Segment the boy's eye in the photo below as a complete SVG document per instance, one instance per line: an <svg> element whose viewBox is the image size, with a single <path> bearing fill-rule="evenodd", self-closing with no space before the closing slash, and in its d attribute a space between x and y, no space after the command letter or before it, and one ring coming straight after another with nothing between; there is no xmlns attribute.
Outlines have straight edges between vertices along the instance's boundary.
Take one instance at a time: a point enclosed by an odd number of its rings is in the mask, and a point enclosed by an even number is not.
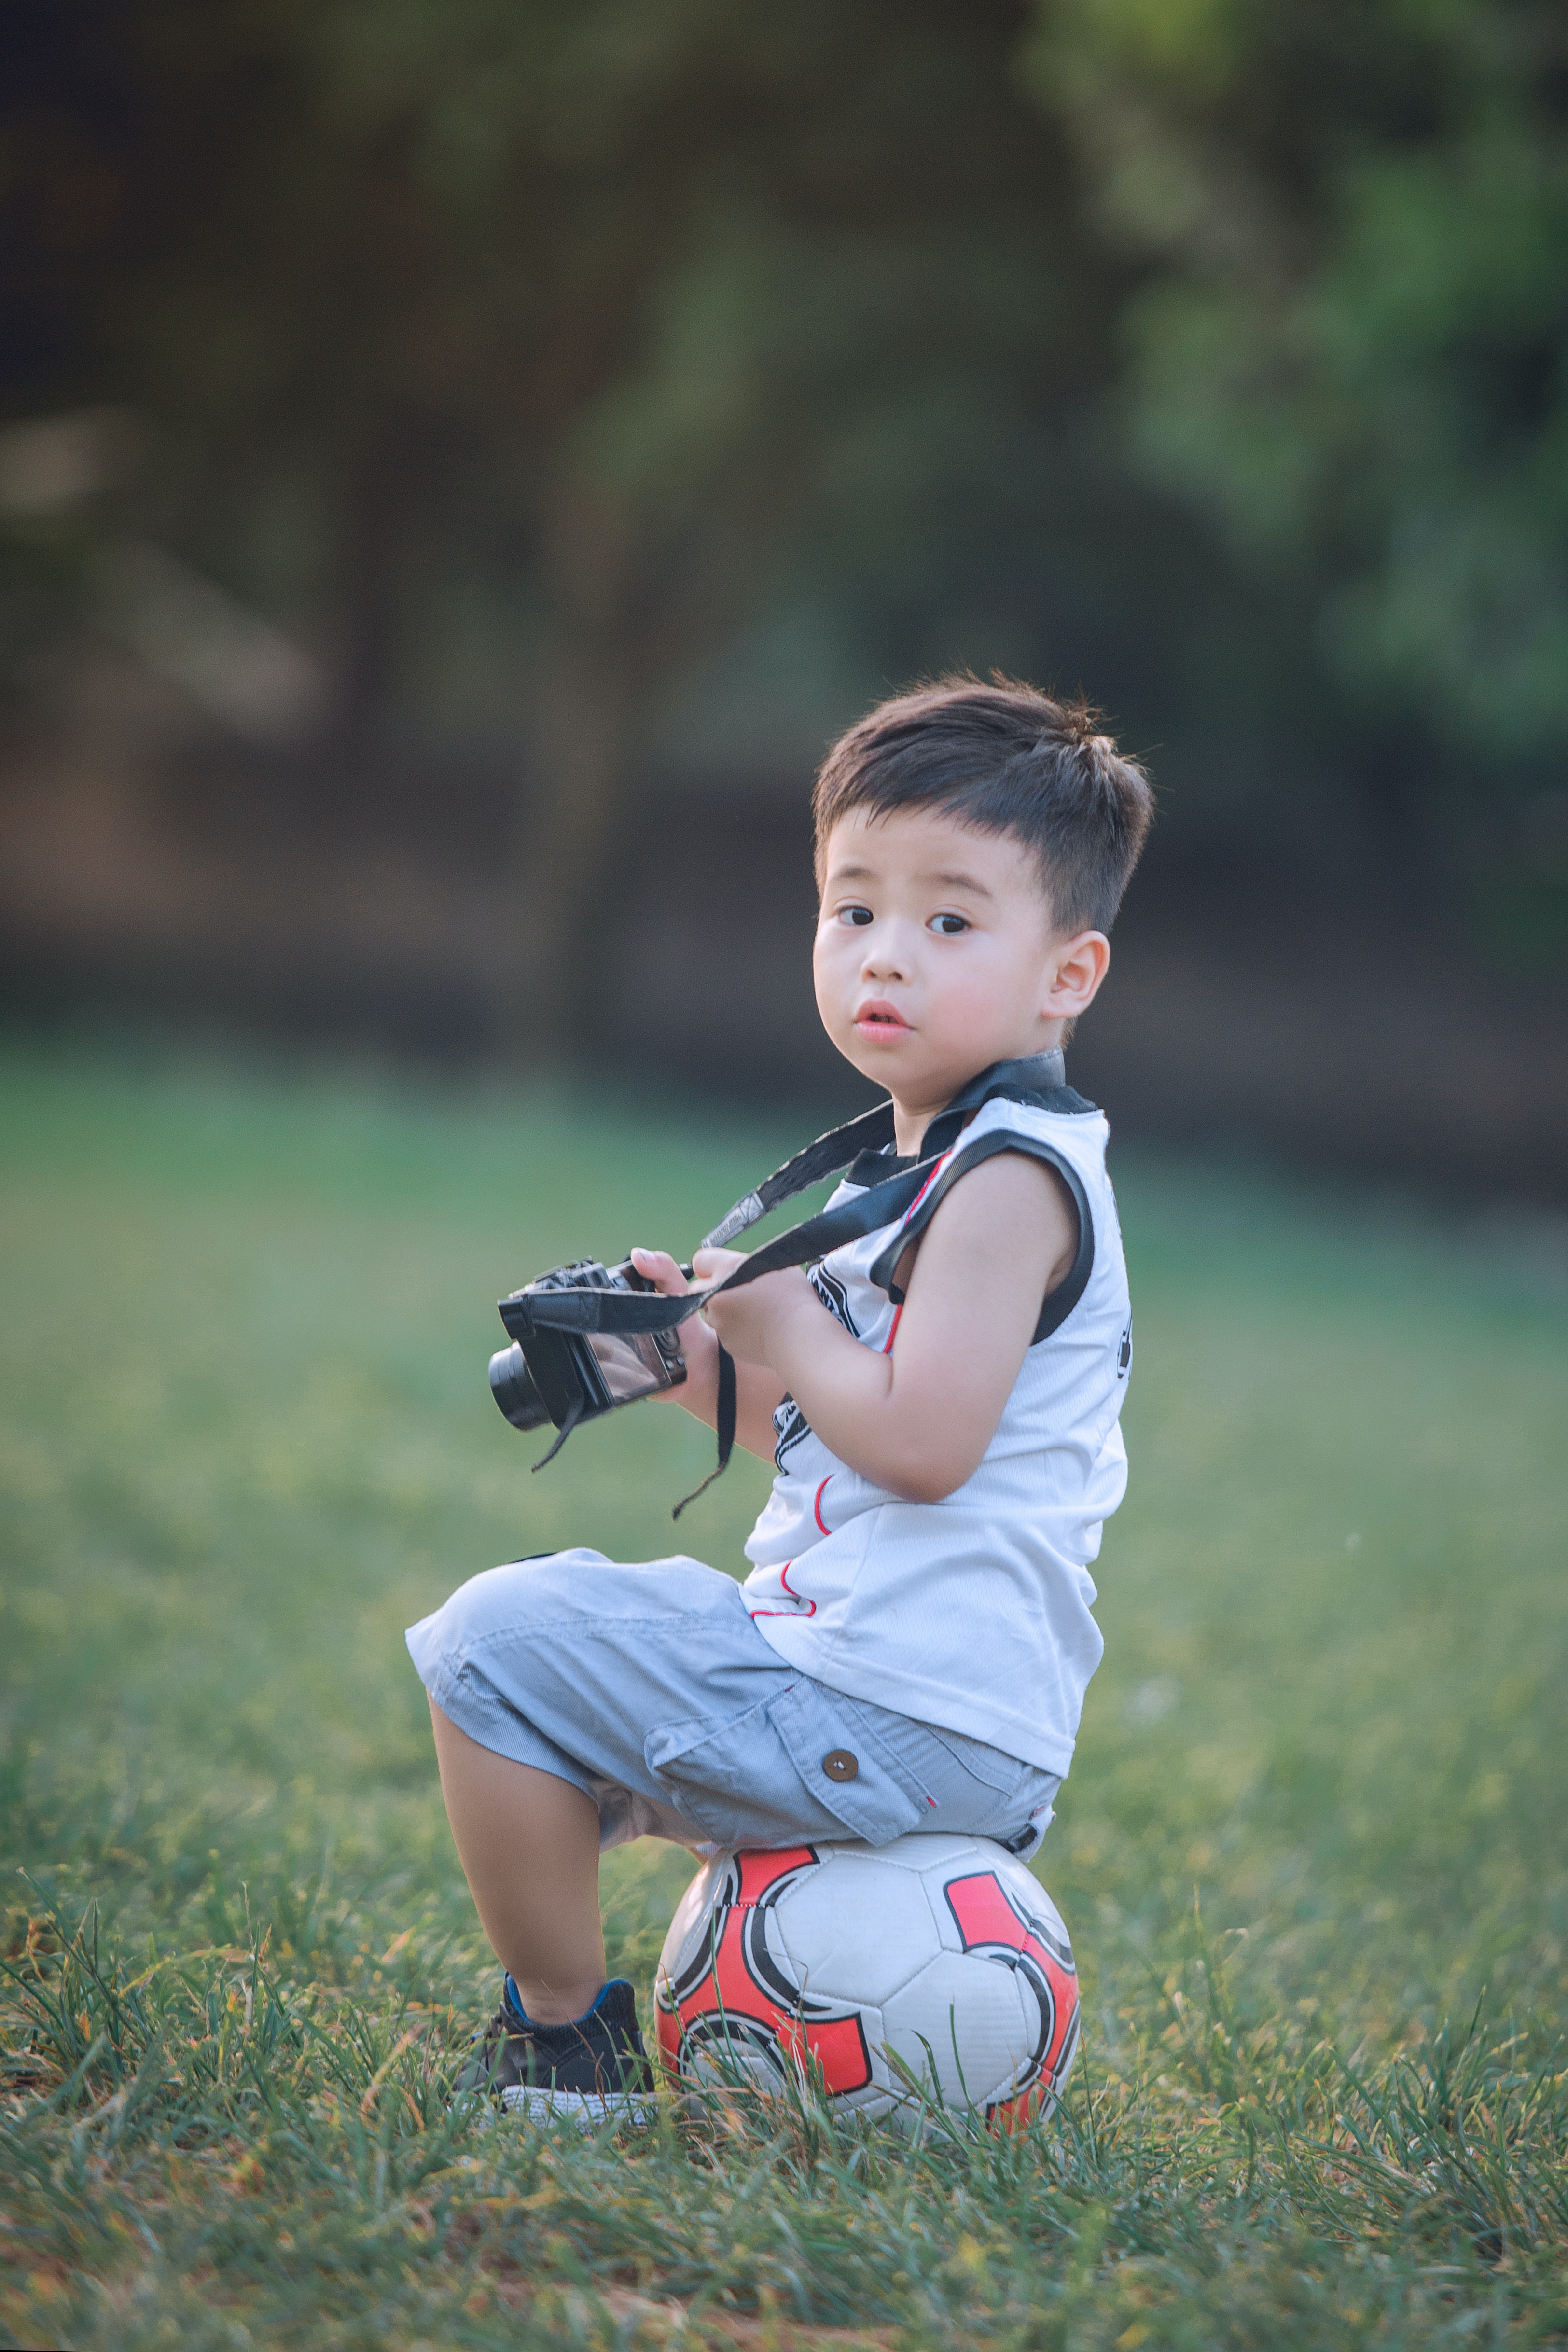
<svg viewBox="0 0 1568 2352"><path fill-rule="evenodd" d="M857 927L869 926L874 919L870 908L858 904L840 908L840 920Z"/></svg>
<svg viewBox="0 0 1568 2352"><path fill-rule="evenodd" d="M951 913L942 913L933 918L929 926L941 936L956 937L971 927L966 919Z"/></svg>

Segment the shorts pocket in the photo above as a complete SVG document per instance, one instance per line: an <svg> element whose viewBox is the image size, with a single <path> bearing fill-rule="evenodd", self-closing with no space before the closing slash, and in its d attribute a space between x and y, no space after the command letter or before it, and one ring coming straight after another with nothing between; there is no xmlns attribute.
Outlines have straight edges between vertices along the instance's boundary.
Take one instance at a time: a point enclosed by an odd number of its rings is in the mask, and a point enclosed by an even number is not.
<svg viewBox="0 0 1568 2352"><path fill-rule="evenodd" d="M802 1680L735 1717L666 1725L647 1737L644 1759L677 1810L721 1844L783 1844L803 1836L821 1838L848 1835L880 1845L920 1825L930 1809L926 1793L892 1758L857 1709ZM823 1759L847 1751L856 1759L856 1775L847 1782L829 1778Z"/></svg>
<svg viewBox="0 0 1568 2352"><path fill-rule="evenodd" d="M812 1831L821 1835L790 1759L768 1718L768 1702L760 1702L737 1717L688 1720L663 1726L647 1735L643 1753L648 1769L676 1811L720 1846L786 1844Z"/></svg>
<svg viewBox="0 0 1568 2352"><path fill-rule="evenodd" d="M770 1704L769 1711L801 1781L819 1804L855 1837L880 1845L925 1825L934 1800L918 1774L882 1738L864 1709L822 1685L803 1678ZM831 1777L824 1768L828 1757L852 1756L856 1770L849 1780Z"/></svg>

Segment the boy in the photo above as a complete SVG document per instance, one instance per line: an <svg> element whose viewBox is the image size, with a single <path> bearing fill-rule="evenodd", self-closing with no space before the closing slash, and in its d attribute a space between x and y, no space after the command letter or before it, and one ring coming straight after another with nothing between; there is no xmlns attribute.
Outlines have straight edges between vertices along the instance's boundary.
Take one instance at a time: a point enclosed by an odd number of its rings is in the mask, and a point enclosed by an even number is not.
<svg viewBox="0 0 1568 2352"><path fill-rule="evenodd" d="M723 1295L682 1328L689 1377L671 1397L713 1426L720 1342L736 1362L737 1441L778 1467L772 1495L746 1548L754 1570L745 1584L684 1557L629 1568L583 1549L517 1563L475 1577L407 1637L429 1696L448 1818L483 1926L506 1971L501 2006L459 2081L517 2108L640 2118L650 2093L629 1983L606 1983L596 1884L600 1850L638 1833L729 1848L858 1836L878 1844L915 1828L988 1835L1028 1854L1044 1835L1101 1646L1088 1567L1126 1482L1118 1414L1131 1357L1130 1310L1101 1115L1064 1086L1059 1046L1105 977L1109 929L1150 822L1150 787L1082 707L1061 705L1024 685L954 677L879 706L833 747L817 780L816 1001L834 1045L892 1098L894 1149L857 1161L838 1200L941 1150L933 1176L904 1215L804 1270L773 1273ZM664 1292L687 1288L673 1257L644 1249L634 1263ZM694 1261L706 1284L741 1261L716 1248Z"/></svg>

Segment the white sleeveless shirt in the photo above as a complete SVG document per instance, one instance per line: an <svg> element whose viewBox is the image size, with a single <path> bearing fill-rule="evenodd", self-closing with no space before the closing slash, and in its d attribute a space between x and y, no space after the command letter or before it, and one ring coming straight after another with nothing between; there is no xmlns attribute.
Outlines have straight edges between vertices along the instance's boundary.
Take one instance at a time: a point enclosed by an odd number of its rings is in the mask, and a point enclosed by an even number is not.
<svg viewBox="0 0 1568 2352"><path fill-rule="evenodd" d="M758 1631L783 1659L839 1691L978 1739L1059 1775L1071 1762L1085 1689L1103 1653L1089 1565L1099 1554L1102 1523L1122 1501L1128 1469L1118 1422L1132 1356L1129 1295L1119 1224L1104 1158L1109 1129L1101 1112L1053 1112L998 1097L983 1105L904 1216L828 1255L810 1274L822 1302L861 1343L884 1352L894 1347L901 1307L889 1271L954 1181L997 1149L1019 1149L1055 1166L1078 1205L1081 1244L1073 1270L1046 1307L1062 1319L1030 1347L993 1437L973 1475L941 1502L904 1502L838 1460L788 1396L774 1416L778 1438L774 1490L745 1548L755 1566L742 1591ZM829 1205L858 1197L864 1184L844 1182Z"/></svg>

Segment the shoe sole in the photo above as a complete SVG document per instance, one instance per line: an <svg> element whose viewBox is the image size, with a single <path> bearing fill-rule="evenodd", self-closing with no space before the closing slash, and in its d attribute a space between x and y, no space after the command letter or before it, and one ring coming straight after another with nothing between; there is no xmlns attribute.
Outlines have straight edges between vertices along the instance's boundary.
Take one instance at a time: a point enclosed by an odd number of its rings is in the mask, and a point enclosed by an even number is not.
<svg viewBox="0 0 1568 2352"><path fill-rule="evenodd" d="M651 2128L657 2116L657 2101L651 2095L626 2093L601 2095L513 2084L499 2093L501 2105L508 2114L520 2115L532 2122L568 2121L588 2135L613 2123L634 2128Z"/></svg>

